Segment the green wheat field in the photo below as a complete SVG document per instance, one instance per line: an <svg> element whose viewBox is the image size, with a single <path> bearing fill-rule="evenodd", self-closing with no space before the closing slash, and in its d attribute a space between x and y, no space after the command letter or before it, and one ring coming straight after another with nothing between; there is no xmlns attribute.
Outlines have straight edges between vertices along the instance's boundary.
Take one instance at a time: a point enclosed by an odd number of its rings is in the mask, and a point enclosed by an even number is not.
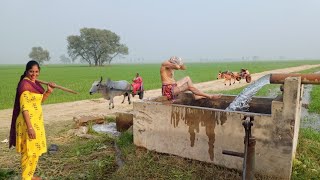
<svg viewBox="0 0 320 180"><path fill-rule="evenodd" d="M91 99L101 97L98 95L89 95L89 90L93 82L101 77L105 80L109 78L113 80L126 80L130 82L138 71L143 78L145 90L161 88L161 85L159 71L161 62L158 64L123 64L98 67L90 67L87 65L42 65L39 80L52 81L59 85L72 89L80 93L76 95L67 93L60 90L55 90L53 95L46 102L46 104L54 103L67 102L87 99ZM227 70L234 71L239 71L241 67L249 69L251 74L274 69L292 67L307 64L318 64L320 61L305 61L284 61L242 62L227 62L223 63L219 62L205 63L191 63L187 64L187 70L183 71L176 71L175 77L178 79L187 75L191 77L194 83L196 83L215 80L218 72ZM21 75L24 71L26 65L0 65L0 77L2 77L2 81L0 91L0 109L12 108L17 84Z"/></svg>

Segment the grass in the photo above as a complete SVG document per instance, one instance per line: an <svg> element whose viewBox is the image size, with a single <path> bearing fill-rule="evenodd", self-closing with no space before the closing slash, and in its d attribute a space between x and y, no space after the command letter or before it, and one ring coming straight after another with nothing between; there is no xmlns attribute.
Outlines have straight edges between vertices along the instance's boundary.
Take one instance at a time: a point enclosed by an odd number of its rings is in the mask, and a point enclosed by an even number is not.
<svg viewBox="0 0 320 180"><path fill-rule="evenodd" d="M36 172L36 175L46 179L54 180L67 179L105 179L116 171L117 167L115 162L114 147L113 149L114 139L106 135L100 134L91 139L85 139L77 137L73 135L69 135L68 131L74 126L73 121L68 121L66 122L62 122L46 127L46 132L48 136L47 142L49 147L50 144L57 144L59 148L58 152L52 154L48 153L41 156L38 165ZM18 178L20 171L20 155L13 150L8 150L7 146L0 146L0 160L1 164L0 169L0 179L11 179ZM2 140L8 132L1 131L0 134Z"/></svg>
<svg viewBox="0 0 320 180"><path fill-rule="evenodd" d="M311 102L309 104L309 112L314 112L320 114L320 87L318 86L313 86L311 93L310 92Z"/></svg>
<svg viewBox="0 0 320 180"><path fill-rule="evenodd" d="M72 120L65 122L61 122L47 127L48 140L48 144L57 144L59 147L58 153L42 155L39 161L38 167L35 174L45 179L61 180L68 179L86 179L90 180L99 179L109 179L113 180L124 179L202 179L215 179L219 180L230 179L241 179L241 171L230 169L199 161L187 159L172 155L158 153L137 147L133 143L133 137L132 133L128 132L123 133L117 140L109 136L97 133L96 138L89 139L85 139L69 135L68 131L74 126ZM320 144L320 133L310 129L301 129L296 157L294 162L292 180L309 179L318 179L320 170L320 156L319 152ZM0 179L17 179L20 173L19 155L13 150L8 151L7 147L0 146L0 160L1 164L0 173ZM116 163L114 145L115 141L121 150L121 156L125 163L122 168L118 168ZM264 176L257 174L255 179L262 180L271 180L276 178ZM1 139L5 136L6 132L2 130L0 134Z"/></svg>
<svg viewBox="0 0 320 180"><path fill-rule="evenodd" d="M10 179L12 177L18 175L12 170L4 169L0 169L0 178L1 180Z"/></svg>
<svg viewBox="0 0 320 180"><path fill-rule="evenodd" d="M224 179L221 175L227 178L239 179L240 175L238 171L233 170L229 170L209 164L182 158L176 156L158 153L133 146L133 136L131 133L125 132L119 139L117 143L121 149L126 165L113 174L112 179L127 179L128 176L131 179L202 179L213 178Z"/></svg>
<svg viewBox="0 0 320 180"><path fill-rule="evenodd" d="M303 179L314 180L318 180L320 176L320 150L319 152L320 146L320 133L314 130L307 128L309 129L300 129L299 138L299 142L296 155L296 158L294 162L293 168L292 179L297 180Z"/></svg>
<svg viewBox="0 0 320 180"><path fill-rule="evenodd" d="M104 177L105 173L112 173L116 167L114 161L114 157L112 145L112 140L107 137L98 137L91 140L86 139L76 138L66 144L60 144L60 148L58 153L51 155L49 154L43 155L39 162L38 172L42 177L50 179L64 179L68 178L73 179L98 179Z"/></svg>
<svg viewBox="0 0 320 180"><path fill-rule="evenodd" d="M206 163L183 158L171 155L157 153L143 149L137 148L133 145L130 133L126 133L121 136L118 143L124 155L126 165L114 173L109 179L126 179L130 177L129 179L241 179L241 172L234 170L221 167ZM292 177L293 180L310 179L317 180L320 176L320 133L311 129L300 129L299 142L295 161L294 162ZM275 179L277 178L256 175L256 179Z"/></svg>
<svg viewBox="0 0 320 180"><path fill-rule="evenodd" d="M118 139L118 144L121 149L126 165L120 169L112 175L111 179L126 179L130 177L129 179L241 179L241 172L237 170L224 168L225 167L216 166L212 164L184 158L172 155L158 153L140 148L133 146L133 135L129 133L125 133ZM275 178L258 175L257 174L256 179L273 179Z"/></svg>
<svg viewBox="0 0 320 180"><path fill-rule="evenodd" d="M315 84L312 88L312 90L310 94L310 98L311 100L309 104L309 112L312 112L320 114L320 86L316 85ZM310 73L319 72L320 70L320 68L314 68L307 70L303 71L303 73Z"/></svg>
<svg viewBox="0 0 320 180"><path fill-rule="evenodd" d="M80 93L77 95L70 94L59 90L55 90L50 98L45 103L56 103L97 98L101 96L97 95L89 95L89 90L94 80L99 80L101 76L105 79L108 77L114 80L126 80L130 82L135 75L136 71L140 73L144 80L144 86L146 90L161 88L160 76L159 74L160 62L157 64L135 64L115 65L99 67L90 67L82 65L45 65L41 67L41 73L39 79L47 81L52 81L59 85L72 89ZM221 70L239 71L241 68L245 67L249 69L251 73L255 73L274 69L297 66L307 64L319 64L320 61L268 61L260 62L247 61L245 62L233 62L193 63L186 64L188 69L185 71L177 71L175 75L177 79L181 78L186 75L190 76L195 83L208 81L216 79L217 73ZM20 77L24 70L24 65L0 65L0 76L7 77L2 79L2 88L0 88L0 109L12 108L17 84Z"/></svg>
<svg viewBox="0 0 320 180"><path fill-rule="evenodd" d="M133 134L128 132L122 134L119 139L114 139L109 136L99 134L95 134L96 138L90 139L84 139L69 135L68 131L73 127L72 121L68 121L54 124L47 126L48 145L55 144L59 145L59 151L54 154L46 154L41 157L36 174L46 179L146 179L241 179L241 171L225 168L202 162L178 157L173 155L161 154L136 147L133 143ZM295 161L294 162L292 179L296 180L305 179L319 179L320 175L320 133L310 129L300 129L299 142ZM20 172L19 155L12 150L8 150L7 146L0 144L0 179L17 179ZM118 169L115 158L114 145L115 141L120 147L125 164L122 168ZM270 89L278 89L277 85L275 86L271 85L257 93L263 96L269 95ZM0 139L5 139L8 133L7 130L0 130ZM239 94L243 88L222 93L226 94ZM256 179L273 179L275 178L257 175ZM316 68L300 73L308 73L320 70L320 68ZM198 66L200 72L206 67L200 67L206 64L196 64L193 66ZM47 68L57 68L59 72L63 67L45 66ZM70 68L77 68L90 69L89 67L75 67L71 66ZM105 69L113 67L100 67L91 69ZM90 77L94 78L94 73L88 73ZM0 99L4 97L2 87ZM187 72L192 78L195 74ZM58 96L58 89L54 95ZM108 121L115 121L111 117ZM204 78L200 76L197 80ZM69 86L65 85L66 87L73 88ZM62 99L63 92L60 97ZM15 66L10 66L10 69ZM2 69L0 68L0 74Z"/></svg>
<svg viewBox="0 0 320 180"><path fill-rule="evenodd" d="M57 144L59 148L58 152L51 154L45 154L41 156L35 175L40 176L44 179L56 180L73 179L84 179L89 180L102 179L112 179L116 180L121 179L213 179L240 179L241 175L240 171L221 167L211 164L183 158L177 156L158 153L137 147L133 143L133 137L132 133L128 132L123 133L117 140L109 136L101 134L92 139L85 139L74 136L70 136L68 132L73 126L74 121L67 121L48 126L46 131L48 136L47 144ZM20 165L19 161L20 155L13 150L8 150L8 147L0 146L0 160L1 164L0 171L0 179L18 179L20 172ZM115 141L121 150L123 159L125 163L123 167L119 169L116 163L114 145ZM8 132L0 130L0 139L4 138ZM271 179L259 175L257 179Z"/></svg>
<svg viewBox="0 0 320 180"><path fill-rule="evenodd" d="M119 148L121 148L123 154L126 158L128 156L129 152L133 151L135 148L134 144L133 143L133 137L132 133L128 132L123 132L125 133L122 133L120 137L117 141L117 146L118 144Z"/></svg>

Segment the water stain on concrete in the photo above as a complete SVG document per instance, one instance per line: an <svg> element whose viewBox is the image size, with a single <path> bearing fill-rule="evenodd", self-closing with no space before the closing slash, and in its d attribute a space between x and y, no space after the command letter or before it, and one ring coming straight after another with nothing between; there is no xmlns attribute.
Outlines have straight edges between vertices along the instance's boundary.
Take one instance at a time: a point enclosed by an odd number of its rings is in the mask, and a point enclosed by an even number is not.
<svg viewBox="0 0 320 180"><path fill-rule="evenodd" d="M227 118L227 116L226 112L223 112L205 109L195 108L190 107L186 106L172 106L171 123L174 127L178 127L179 123L183 122L184 123L189 127L188 131L190 135L190 146L193 147L195 146L196 135L200 130L200 126L205 128L206 134L208 138L208 153L210 157L210 160L214 161L214 149L215 135L215 131L216 125L222 125L226 122Z"/></svg>

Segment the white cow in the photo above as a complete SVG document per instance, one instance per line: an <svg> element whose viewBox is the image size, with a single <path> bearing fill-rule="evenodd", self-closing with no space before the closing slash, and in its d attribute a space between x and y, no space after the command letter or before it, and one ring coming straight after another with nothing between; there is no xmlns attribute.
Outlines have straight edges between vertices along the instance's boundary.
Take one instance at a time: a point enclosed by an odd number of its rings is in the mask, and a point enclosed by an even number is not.
<svg viewBox="0 0 320 180"><path fill-rule="evenodd" d="M124 95L124 99L123 99L122 103L124 103L125 97L128 96L128 101L130 105L131 103L130 97L131 91L131 84L128 82L124 80L117 81L113 81L109 79L104 84L102 81L102 76L100 80L101 81L96 81L93 83L91 88L89 92L90 94L91 95L98 92L102 94L105 99L109 100L109 109L111 109L111 105L112 103L112 108L114 108L114 104L113 99L115 96L119 96Z"/></svg>

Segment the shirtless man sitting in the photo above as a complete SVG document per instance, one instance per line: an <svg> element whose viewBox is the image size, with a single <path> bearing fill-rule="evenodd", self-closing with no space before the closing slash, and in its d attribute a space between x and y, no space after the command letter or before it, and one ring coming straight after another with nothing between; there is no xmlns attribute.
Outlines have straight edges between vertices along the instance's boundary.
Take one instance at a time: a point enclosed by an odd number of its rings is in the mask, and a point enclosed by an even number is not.
<svg viewBox="0 0 320 180"><path fill-rule="evenodd" d="M162 95L167 97L168 100L174 100L176 95L177 95L182 92L188 91L188 90L192 92L195 96L196 99L203 98L209 98L214 100L218 99L222 96L217 94L211 95L204 93L196 88L194 86L189 76L187 76L182 79L178 81L175 81L174 76L174 70L186 70L186 66L182 63L182 59L178 57L174 56L170 58L170 59L163 62L160 69L161 80L162 82Z"/></svg>

